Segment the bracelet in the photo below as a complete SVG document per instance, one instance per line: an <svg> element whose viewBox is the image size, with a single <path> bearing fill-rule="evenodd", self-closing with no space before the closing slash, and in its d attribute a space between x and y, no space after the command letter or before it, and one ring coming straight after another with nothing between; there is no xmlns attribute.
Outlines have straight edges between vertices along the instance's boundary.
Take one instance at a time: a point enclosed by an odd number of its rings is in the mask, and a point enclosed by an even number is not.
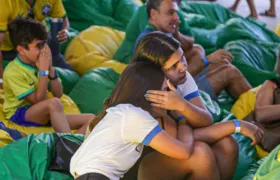
<svg viewBox="0 0 280 180"><path fill-rule="evenodd" d="M185 116L180 116L175 119L177 123L185 118L183 117Z"/></svg>
<svg viewBox="0 0 280 180"><path fill-rule="evenodd" d="M49 71L47 70L40 70L39 73L40 76L48 76L49 75Z"/></svg>
<svg viewBox="0 0 280 180"><path fill-rule="evenodd" d="M209 66L209 62L206 57L204 57L200 59L204 62L205 66L205 67Z"/></svg>
<svg viewBox="0 0 280 180"><path fill-rule="evenodd" d="M54 70L54 77L51 77L50 74L48 76L49 80L56 80L58 78L58 74L56 70Z"/></svg>
<svg viewBox="0 0 280 180"><path fill-rule="evenodd" d="M239 120L233 120L235 127L235 133L240 133L241 131L241 126Z"/></svg>

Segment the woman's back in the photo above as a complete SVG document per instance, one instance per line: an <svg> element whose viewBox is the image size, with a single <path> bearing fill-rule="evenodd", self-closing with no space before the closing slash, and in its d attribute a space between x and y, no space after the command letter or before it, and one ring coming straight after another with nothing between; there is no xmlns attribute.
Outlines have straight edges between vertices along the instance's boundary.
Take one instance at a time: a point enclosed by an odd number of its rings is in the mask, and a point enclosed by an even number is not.
<svg viewBox="0 0 280 180"><path fill-rule="evenodd" d="M141 154L143 149L143 145L148 145L151 139L161 131L157 121L147 112L130 104L120 104L115 107L109 108L105 117L96 126L85 141L72 158L70 166L71 172L74 177L84 174L93 172L102 174L111 179L118 179L123 176L126 171L133 166L133 164L137 161Z"/></svg>

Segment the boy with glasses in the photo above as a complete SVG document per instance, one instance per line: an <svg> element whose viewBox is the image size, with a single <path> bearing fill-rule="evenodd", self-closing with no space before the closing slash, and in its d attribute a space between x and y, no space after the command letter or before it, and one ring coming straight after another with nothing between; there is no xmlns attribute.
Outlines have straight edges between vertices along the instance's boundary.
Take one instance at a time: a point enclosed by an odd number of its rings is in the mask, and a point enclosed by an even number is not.
<svg viewBox="0 0 280 180"><path fill-rule="evenodd" d="M55 131L63 133L71 132L70 129L78 129L78 133L84 133L88 124L95 116L91 114L75 115L76 114L65 115L61 101L58 99L63 95L62 87L57 74L52 65L52 58L50 49L47 44L47 38L48 34L44 25L37 21L29 18L17 18L8 25L8 29L11 41L18 54L18 55L6 68L3 75L4 79L3 83L5 100L3 106L3 111L6 119L9 119L15 123L24 126L43 126L51 124ZM48 89L55 98L48 99L46 98Z"/></svg>

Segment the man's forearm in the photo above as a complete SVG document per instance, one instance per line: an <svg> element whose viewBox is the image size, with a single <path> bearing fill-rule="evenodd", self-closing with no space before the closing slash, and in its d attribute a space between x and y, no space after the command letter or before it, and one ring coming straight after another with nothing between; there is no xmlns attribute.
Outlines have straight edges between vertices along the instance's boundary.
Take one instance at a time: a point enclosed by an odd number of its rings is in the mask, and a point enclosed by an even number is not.
<svg viewBox="0 0 280 180"><path fill-rule="evenodd" d="M194 38L190 36L184 35L183 34L179 32L178 35L175 35L174 38L178 40L181 44L181 46L183 50L184 51L188 51L192 49L194 42Z"/></svg>
<svg viewBox="0 0 280 180"><path fill-rule="evenodd" d="M63 89L61 84L59 80L59 78L57 78L53 80L50 80L51 86L51 91L54 97L60 98L63 94ZM55 75L55 70L52 68L50 71L50 77L55 77L56 73Z"/></svg>

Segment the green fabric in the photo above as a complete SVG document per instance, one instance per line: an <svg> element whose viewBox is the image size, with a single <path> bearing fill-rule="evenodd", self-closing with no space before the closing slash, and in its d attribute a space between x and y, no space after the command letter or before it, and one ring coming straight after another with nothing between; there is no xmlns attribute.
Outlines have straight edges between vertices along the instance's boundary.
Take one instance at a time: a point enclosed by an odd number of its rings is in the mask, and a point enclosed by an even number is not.
<svg viewBox="0 0 280 180"><path fill-rule="evenodd" d="M239 148L239 154L237 167L234 175L233 180L240 180L246 173L249 167L249 165L255 162L256 162L256 150L255 146L251 146L250 143L251 143L251 139L247 137L240 134L233 134L233 136L236 140L238 144Z"/></svg>
<svg viewBox="0 0 280 180"><path fill-rule="evenodd" d="M124 40L119 48L115 54L113 59L117 60L123 63L129 63L130 60L132 56L132 52L135 45L135 42L138 36L143 32L146 27L148 23L148 16L147 12L146 5L143 5L136 11L131 19L128 24L126 30L126 35ZM188 25L184 20L183 13L179 10L178 14L181 21L181 23L179 27L180 30L183 34L192 35L192 33L189 26Z"/></svg>
<svg viewBox="0 0 280 180"><path fill-rule="evenodd" d="M72 176L61 173L47 170L50 164L51 159L55 152L54 145L54 138L53 133L43 133L38 135L34 135L32 134L14 142L0 149L0 179L10 180L19 179L50 179L54 180L58 179L65 180L72 180L73 178ZM57 134L75 142L83 142L83 135L63 134Z"/></svg>
<svg viewBox="0 0 280 180"><path fill-rule="evenodd" d="M280 145L278 145L267 157L260 166L255 175L256 179L257 180L279 180L280 178Z"/></svg>
<svg viewBox="0 0 280 180"><path fill-rule="evenodd" d="M248 171L246 172L245 176L242 177L241 180L253 180L255 174L260 166L267 157L265 157L261 159L256 162L251 164L249 167Z"/></svg>
<svg viewBox="0 0 280 180"><path fill-rule="evenodd" d="M213 118L213 122L215 123L228 120L230 119L234 119L236 118L229 110L220 108L220 107L217 102L212 100L210 96L205 92L201 91L199 91L203 101L207 109L211 114Z"/></svg>
<svg viewBox="0 0 280 180"><path fill-rule="evenodd" d="M239 18L232 18L225 23L225 26L221 32L219 32L217 42L217 48L223 48L225 44L231 41L242 39L250 40L261 41L273 42L280 43L280 39L275 33L268 29L264 27L259 25L258 23L254 23L249 21L243 20Z"/></svg>
<svg viewBox="0 0 280 180"><path fill-rule="evenodd" d="M250 18L246 18L246 19L235 13L230 11L217 3L201 2L187 2L183 1L180 6L183 12L185 21L190 26L194 36L196 43L202 45L206 50L207 55L212 52L216 49L222 48L227 43L231 41L239 39L260 40L272 42L280 42L280 38L271 31L266 28L264 23Z"/></svg>
<svg viewBox="0 0 280 180"><path fill-rule="evenodd" d="M105 0L107 1L99 0L63 0L64 6L67 12L67 15L70 21L71 27L81 31L93 25L108 26L119 30L124 31L130 19L134 13L138 9L138 5L134 2L130 0Z"/></svg>
<svg viewBox="0 0 280 180"><path fill-rule="evenodd" d="M275 43L244 40L237 40L239 41L234 41L227 43L224 49L229 51L234 57L233 63L243 74L253 87L255 87L263 83L265 80L278 77L274 72L274 68L279 52L278 48L279 44Z"/></svg>
<svg viewBox="0 0 280 180"><path fill-rule="evenodd" d="M103 110L103 106L104 102L110 95L116 84L119 77L119 74L114 71L113 69L109 68L98 68L90 71L85 74L79 81L73 89L69 95L72 99L77 105L82 113L89 113L98 114Z"/></svg>
<svg viewBox="0 0 280 180"><path fill-rule="evenodd" d="M63 88L63 93L65 94L69 94L73 88L78 82L80 78L80 77L76 72L65 69L59 68L60 67L55 67L56 71L57 71L58 75L62 82L61 81Z"/></svg>

